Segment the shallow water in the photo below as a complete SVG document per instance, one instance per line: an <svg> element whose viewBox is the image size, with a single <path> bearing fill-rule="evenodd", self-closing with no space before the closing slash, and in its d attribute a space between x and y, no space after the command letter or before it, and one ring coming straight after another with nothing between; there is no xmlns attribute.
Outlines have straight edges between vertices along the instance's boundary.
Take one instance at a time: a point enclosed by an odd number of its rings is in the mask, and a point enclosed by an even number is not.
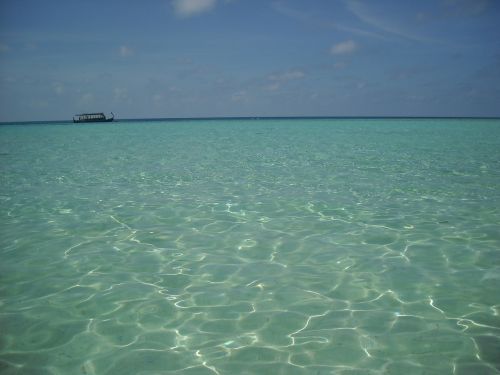
<svg viewBox="0 0 500 375"><path fill-rule="evenodd" d="M85 125L17 125L0 127L1 202L0 325L0 372L7 374L486 374L500 374L500 120L406 120L396 119L358 120L282 120L140 121Z"/></svg>

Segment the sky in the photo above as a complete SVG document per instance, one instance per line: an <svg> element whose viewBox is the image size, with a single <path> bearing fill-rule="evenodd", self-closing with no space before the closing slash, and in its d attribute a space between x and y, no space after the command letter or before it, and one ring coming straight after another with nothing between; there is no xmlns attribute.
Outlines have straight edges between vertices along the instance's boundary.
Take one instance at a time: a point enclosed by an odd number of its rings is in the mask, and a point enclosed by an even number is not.
<svg viewBox="0 0 500 375"><path fill-rule="evenodd" d="M500 116L500 0L494 0L197 0L0 0L0 122L21 121L70 120L74 114L84 112L113 112L117 118L316 116Z"/></svg>

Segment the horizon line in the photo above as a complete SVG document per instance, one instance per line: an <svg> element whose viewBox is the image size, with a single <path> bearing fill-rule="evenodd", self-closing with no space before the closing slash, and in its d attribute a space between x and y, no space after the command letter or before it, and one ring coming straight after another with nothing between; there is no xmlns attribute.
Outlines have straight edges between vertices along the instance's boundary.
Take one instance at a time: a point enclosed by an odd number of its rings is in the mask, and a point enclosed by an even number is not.
<svg viewBox="0 0 500 375"><path fill-rule="evenodd" d="M500 119L500 116L404 116L391 115L387 116L225 116L203 117L158 117L144 118L140 117L136 118L115 118L114 122L148 121L180 121L209 120L276 120L285 119L289 120L300 119L486 119ZM32 124L55 123L61 124L66 123L74 123L71 119L69 120L38 120L16 121L0 121L0 125Z"/></svg>

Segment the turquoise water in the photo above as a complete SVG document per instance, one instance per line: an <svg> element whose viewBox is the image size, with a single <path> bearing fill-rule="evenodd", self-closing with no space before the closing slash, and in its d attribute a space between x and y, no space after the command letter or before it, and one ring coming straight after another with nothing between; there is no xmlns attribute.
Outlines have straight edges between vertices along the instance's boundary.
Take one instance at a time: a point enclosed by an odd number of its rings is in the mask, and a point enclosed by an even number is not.
<svg viewBox="0 0 500 375"><path fill-rule="evenodd" d="M130 122L87 125L17 125L0 127L0 158L1 162L0 369L1 374L300 374L500 374L500 120L406 120L396 119L358 120L298 119L294 120L237 120Z"/></svg>

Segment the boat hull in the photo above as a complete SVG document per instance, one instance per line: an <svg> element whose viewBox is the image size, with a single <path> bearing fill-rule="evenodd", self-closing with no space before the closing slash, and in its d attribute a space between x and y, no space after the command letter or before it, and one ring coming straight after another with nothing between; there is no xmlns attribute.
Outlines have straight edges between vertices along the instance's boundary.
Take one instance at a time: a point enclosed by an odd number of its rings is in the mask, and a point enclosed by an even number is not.
<svg viewBox="0 0 500 375"><path fill-rule="evenodd" d="M88 123L105 122L111 122L114 120L113 116L112 118L100 119L95 119L81 120L73 119L73 123Z"/></svg>

